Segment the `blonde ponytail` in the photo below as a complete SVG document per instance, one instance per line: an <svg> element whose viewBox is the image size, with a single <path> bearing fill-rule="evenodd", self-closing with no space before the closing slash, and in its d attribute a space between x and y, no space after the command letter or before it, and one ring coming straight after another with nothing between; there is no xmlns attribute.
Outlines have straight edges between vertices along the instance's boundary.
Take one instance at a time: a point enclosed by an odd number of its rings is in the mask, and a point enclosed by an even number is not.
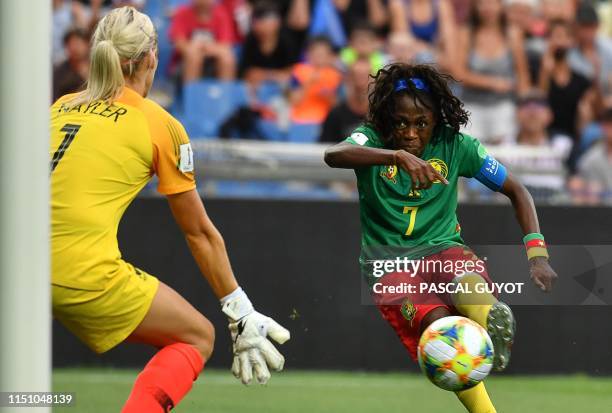
<svg viewBox="0 0 612 413"><path fill-rule="evenodd" d="M115 99L117 94L125 84L119 55L111 40L102 40L93 46L91 53L91 58L89 78L87 89L88 95L88 100L104 100L111 101Z"/></svg>
<svg viewBox="0 0 612 413"><path fill-rule="evenodd" d="M139 64L149 51L155 48L157 41L154 27L149 17L130 7L122 7L113 10L99 22L93 36L91 50L89 76L85 90L77 95L69 102L67 106L75 106L101 100L111 103L117 98L125 84L125 79L130 78L134 75Z"/></svg>

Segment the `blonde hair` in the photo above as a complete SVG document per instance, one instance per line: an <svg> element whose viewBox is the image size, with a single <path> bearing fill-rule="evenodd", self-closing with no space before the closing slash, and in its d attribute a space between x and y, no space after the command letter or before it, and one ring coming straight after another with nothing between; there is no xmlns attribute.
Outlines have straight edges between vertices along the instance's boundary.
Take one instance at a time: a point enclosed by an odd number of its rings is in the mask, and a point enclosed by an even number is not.
<svg viewBox="0 0 612 413"><path fill-rule="evenodd" d="M102 19L98 24L92 38L89 74L86 89L80 93L70 102L68 106L74 106L98 100L102 100L112 103L118 96L125 84L125 79L133 77L139 64L146 55L157 47L157 39L155 29L149 17L131 7L122 7L113 10Z"/></svg>

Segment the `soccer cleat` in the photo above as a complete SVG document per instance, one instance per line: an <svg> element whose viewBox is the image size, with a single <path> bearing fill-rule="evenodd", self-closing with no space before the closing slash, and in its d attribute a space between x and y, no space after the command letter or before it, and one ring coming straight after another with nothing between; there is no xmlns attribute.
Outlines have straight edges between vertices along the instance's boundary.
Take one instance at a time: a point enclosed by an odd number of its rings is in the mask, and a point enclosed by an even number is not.
<svg viewBox="0 0 612 413"><path fill-rule="evenodd" d="M496 371L503 371L507 366L510 360L511 350L516 329L516 323L512 312L508 305L501 302L496 302L490 309L487 318L487 331L492 341L494 349L493 369Z"/></svg>

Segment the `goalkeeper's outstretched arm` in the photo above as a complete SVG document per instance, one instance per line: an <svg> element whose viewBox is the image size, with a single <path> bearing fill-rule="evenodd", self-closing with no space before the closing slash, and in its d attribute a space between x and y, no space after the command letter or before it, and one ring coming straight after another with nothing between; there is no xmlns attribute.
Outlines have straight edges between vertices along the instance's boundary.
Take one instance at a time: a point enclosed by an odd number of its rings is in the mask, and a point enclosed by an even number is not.
<svg viewBox="0 0 612 413"><path fill-rule="evenodd" d="M168 196L169 206L178 225L182 231L192 254L201 272L207 280L216 296L222 298L238 288L238 284L234 276L226 250L223 238L208 216L196 189L186 192Z"/></svg>
<svg viewBox="0 0 612 413"><path fill-rule="evenodd" d="M193 256L203 274L221 303L222 311L229 317L229 327L233 342L234 358L231 372L245 384L250 384L254 376L260 384L266 383L270 377L269 369L281 371L284 365L284 358L267 338L268 336L281 345L290 338L290 332L270 318L257 312L244 291L239 286L233 274L223 238L208 216L196 189L182 193L168 196L171 211L184 234Z"/></svg>

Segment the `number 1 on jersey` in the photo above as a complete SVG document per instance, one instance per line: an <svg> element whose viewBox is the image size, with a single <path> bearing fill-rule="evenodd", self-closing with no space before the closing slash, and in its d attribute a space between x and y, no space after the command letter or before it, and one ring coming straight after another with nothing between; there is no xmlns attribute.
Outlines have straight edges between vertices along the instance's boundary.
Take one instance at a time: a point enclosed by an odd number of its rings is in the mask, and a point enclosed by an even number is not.
<svg viewBox="0 0 612 413"><path fill-rule="evenodd" d="M405 206L403 210L403 214L410 214L409 220L409 224L405 234L407 236L411 235L414 229L416 219L416 215L419 208L418 206Z"/></svg>
<svg viewBox="0 0 612 413"><path fill-rule="evenodd" d="M65 124L60 131L62 132L66 132L66 134L60 145L54 154L51 161L50 169L50 173L52 173L64 155L65 151L67 150L81 126L76 124Z"/></svg>

